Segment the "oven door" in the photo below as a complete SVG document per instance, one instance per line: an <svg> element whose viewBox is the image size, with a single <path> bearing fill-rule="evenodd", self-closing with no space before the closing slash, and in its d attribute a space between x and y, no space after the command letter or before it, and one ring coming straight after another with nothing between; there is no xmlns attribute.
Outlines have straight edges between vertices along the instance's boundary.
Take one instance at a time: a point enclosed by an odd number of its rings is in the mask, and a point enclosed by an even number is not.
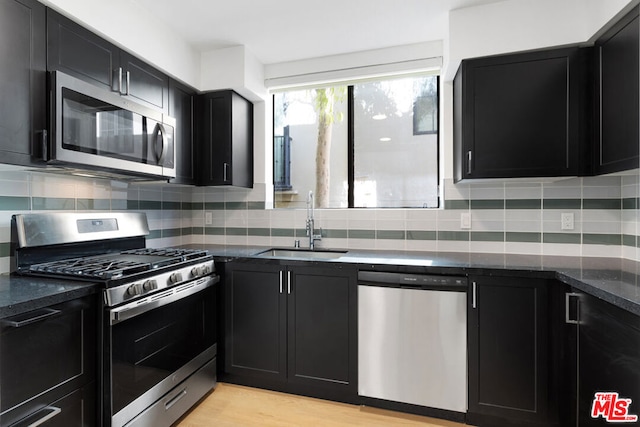
<svg viewBox="0 0 640 427"><path fill-rule="evenodd" d="M106 425L123 426L144 411L192 374L216 357L216 297L214 284L219 281L219 276L208 276L151 295L145 298L105 311L105 342L104 357L108 374L103 383L104 387L103 402L105 409Z"/></svg>

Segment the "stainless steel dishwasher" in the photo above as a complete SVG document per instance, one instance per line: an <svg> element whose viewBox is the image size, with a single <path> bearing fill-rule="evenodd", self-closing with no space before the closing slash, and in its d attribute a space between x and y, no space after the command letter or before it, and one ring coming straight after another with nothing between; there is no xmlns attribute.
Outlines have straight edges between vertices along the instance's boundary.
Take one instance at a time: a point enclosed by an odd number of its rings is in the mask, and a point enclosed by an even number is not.
<svg viewBox="0 0 640 427"><path fill-rule="evenodd" d="M466 321L467 277L361 271L358 275L358 387L360 396L463 413L467 411L467 342Z"/></svg>

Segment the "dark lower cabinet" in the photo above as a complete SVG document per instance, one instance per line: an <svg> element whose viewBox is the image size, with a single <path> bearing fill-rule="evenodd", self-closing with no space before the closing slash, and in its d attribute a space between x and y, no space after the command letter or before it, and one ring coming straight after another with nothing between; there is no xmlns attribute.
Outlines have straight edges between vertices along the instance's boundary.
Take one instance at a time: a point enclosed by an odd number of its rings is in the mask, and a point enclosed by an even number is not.
<svg viewBox="0 0 640 427"><path fill-rule="evenodd" d="M0 425L31 425L37 421L46 419L48 423L35 425L60 426L95 426L98 418L95 409L96 396L96 338L97 334L96 305L93 295L0 320L0 408Z"/></svg>
<svg viewBox="0 0 640 427"><path fill-rule="evenodd" d="M591 295L578 292L571 294L573 306L578 305L569 316L575 323L567 326L574 337L574 359L570 365L574 372L572 388L573 404L570 411L572 416L567 424L583 427L613 425L611 424L635 425L640 424L640 317ZM637 416L635 423L626 417ZM596 411L594 415L594 400Z"/></svg>
<svg viewBox="0 0 640 427"><path fill-rule="evenodd" d="M357 397L357 330L356 279L355 270L341 266L330 266L278 265L236 261L225 265L225 371L222 378L226 381L342 401L355 402Z"/></svg>
<svg viewBox="0 0 640 427"><path fill-rule="evenodd" d="M549 382L551 341L549 330L548 280L542 279L529 279L506 277L479 276L470 278L471 285L468 315L469 394L467 423L480 426L511 426L534 425L543 426L554 425L554 415L549 413L550 386Z"/></svg>
<svg viewBox="0 0 640 427"><path fill-rule="evenodd" d="M45 6L34 0L7 0L0 2L0 99L0 154L3 163L23 165L33 164L32 154L38 156L46 127L46 57Z"/></svg>

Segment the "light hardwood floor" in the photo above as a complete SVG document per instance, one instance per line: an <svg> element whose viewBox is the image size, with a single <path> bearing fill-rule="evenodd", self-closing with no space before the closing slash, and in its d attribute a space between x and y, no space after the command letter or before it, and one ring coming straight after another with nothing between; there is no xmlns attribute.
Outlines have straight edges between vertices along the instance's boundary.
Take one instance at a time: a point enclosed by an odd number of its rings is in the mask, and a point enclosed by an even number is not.
<svg viewBox="0 0 640 427"><path fill-rule="evenodd" d="M215 391L209 395L194 409L179 421L174 427L235 427L239 426L280 427L342 427L346 426L387 427L405 426L410 427L463 427L463 424L419 416L310 398L224 383L219 383Z"/></svg>

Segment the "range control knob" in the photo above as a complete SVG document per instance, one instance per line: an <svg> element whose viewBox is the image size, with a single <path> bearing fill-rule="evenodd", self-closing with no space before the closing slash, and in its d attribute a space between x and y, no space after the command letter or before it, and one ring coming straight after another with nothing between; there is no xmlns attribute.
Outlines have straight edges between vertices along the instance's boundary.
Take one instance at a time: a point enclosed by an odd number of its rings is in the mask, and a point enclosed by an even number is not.
<svg viewBox="0 0 640 427"><path fill-rule="evenodd" d="M182 274L179 272L175 272L171 274L169 278L169 283L171 284L175 284L183 281Z"/></svg>
<svg viewBox="0 0 640 427"><path fill-rule="evenodd" d="M142 295L142 285L138 283L132 285L127 288L126 293L130 296Z"/></svg>
<svg viewBox="0 0 640 427"><path fill-rule="evenodd" d="M194 277L201 277L206 275L210 273L211 271L209 266L205 265L200 265L202 266L197 266L192 269L190 274Z"/></svg>
<svg viewBox="0 0 640 427"><path fill-rule="evenodd" d="M150 280L146 280L143 284L143 288L145 291L149 291L157 289L158 287L157 281L153 279L148 279Z"/></svg>

